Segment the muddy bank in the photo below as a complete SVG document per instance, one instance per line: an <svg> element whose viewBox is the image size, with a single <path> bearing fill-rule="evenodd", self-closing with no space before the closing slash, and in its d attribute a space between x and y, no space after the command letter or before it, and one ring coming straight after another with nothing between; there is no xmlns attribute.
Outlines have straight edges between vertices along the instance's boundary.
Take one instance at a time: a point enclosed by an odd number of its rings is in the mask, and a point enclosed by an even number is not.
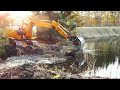
<svg viewBox="0 0 120 90"><path fill-rule="evenodd" d="M59 44L51 45L44 44L40 43L39 45L41 49L45 52L44 53L43 55L25 55L12 57L6 58L8 59L4 62L1 62L0 67L0 79L102 79L102 77L93 76L91 77L86 77L80 73L84 70L83 68L85 64L79 67L80 63L79 65L80 60L78 61L75 60L75 58L68 58L64 57L65 53L67 52L67 53L74 49L74 46L67 41L65 42L60 42ZM81 58L83 54L82 53L78 56ZM109 79L104 77L103 79Z"/></svg>
<svg viewBox="0 0 120 90"><path fill-rule="evenodd" d="M105 38L116 37L120 37L120 27L78 27L77 26L76 31L79 37L80 36L81 36L86 39L100 38Z"/></svg>

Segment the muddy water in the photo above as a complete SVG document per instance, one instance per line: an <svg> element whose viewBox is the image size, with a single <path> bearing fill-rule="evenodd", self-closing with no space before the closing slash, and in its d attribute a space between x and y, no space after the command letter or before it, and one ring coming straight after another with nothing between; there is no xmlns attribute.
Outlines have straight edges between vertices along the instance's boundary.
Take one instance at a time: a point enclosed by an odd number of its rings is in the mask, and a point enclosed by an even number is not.
<svg viewBox="0 0 120 90"><path fill-rule="evenodd" d="M88 68L82 72L83 76L98 76L103 77L116 78L120 78L120 38L110 38L108 39L104 39L90 40L86 40L85 47L84 46L85 59L87 63L86 67Z"/></svg>

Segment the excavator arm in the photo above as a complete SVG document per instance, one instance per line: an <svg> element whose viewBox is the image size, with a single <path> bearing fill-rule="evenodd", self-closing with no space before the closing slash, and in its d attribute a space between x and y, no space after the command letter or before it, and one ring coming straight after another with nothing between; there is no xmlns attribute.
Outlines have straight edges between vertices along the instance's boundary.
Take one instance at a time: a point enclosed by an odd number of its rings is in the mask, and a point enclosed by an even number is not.
<svg viewBox="0 0 120 90"><path fill-rule="evenodd" d="M64 28L63 27L62 28L60 24L53 20L51 23L48 23L40 21L31 21L27 26L25 30L26 36L30 37L31 39L32 37L32 27L35 26L39 26L49 28L55 28L55 30L63 36L64 36L65 39L69 38L68 37L68 33L66 33Z"/></svg>
<svg viewBox="0 0 120 90"><path fill-rule="evenodd" d="M48 28L52 28L52 24L44 22L38 21L31 21L26 27L24 31L25 31L25 36L30 38L31 40L32 36L32 30L33 26L39 26Z"/></svg>
<svg viewBox="0 0 120 90"><path fill-rule="evenodd" d="M57 30L61 35L65 37L65 39L67 39L69 35L68 34L68 33L64 31L66 30L62 27L61 26L60 24L53 20L52 23L52 24L55 28L55 30Z"/></svg>

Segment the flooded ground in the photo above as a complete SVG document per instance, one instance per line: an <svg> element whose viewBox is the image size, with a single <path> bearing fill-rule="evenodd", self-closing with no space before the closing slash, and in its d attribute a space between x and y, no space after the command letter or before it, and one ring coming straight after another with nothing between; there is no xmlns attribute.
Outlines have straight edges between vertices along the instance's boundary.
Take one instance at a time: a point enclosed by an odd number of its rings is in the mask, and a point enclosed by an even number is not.
<svg viewBox="0 0 120 90"><path fill-rule="evenodd" d="M91 76L89 77L94 76L105 77L116 78L120 78L120 38L112 38L108 39L104 39L90 40L86 40L86 43L84 48L84 52L88 54L85 54L85 59L87 63L87 64L88 65L84 66L88 68L82 72L82 75L85 76Z"/></svg>

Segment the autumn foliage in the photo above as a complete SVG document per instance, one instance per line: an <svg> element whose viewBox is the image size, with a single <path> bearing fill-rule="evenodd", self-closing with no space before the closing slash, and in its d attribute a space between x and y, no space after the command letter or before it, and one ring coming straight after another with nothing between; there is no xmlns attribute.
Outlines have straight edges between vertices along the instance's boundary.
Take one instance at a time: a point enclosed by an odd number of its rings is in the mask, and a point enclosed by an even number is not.
<svg viewBox="0 0 120 90"><path fill-rule="evenodd" d="M3 35L5 35L6 31L6 27L8 27L10 25L13 20L13 18L12 20L9 16L11 15L8 13L3 13L1 14L0 12L0 36Z"/></svg>

